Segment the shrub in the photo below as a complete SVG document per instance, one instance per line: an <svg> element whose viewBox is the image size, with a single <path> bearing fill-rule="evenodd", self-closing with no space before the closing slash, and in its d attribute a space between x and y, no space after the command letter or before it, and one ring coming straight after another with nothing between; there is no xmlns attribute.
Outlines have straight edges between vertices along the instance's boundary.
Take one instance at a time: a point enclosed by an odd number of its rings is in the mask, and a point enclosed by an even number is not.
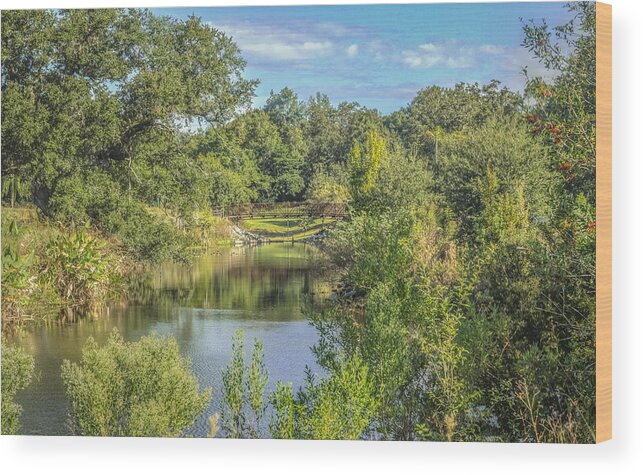
<svg viewBox="0 0 643 475"><path fill-rule="evenodd" d="M252 438L261 437L261 422L266 409L266 404L264 400L264 393L268 378L268 374L265 368L262 341L255 340L250 366L246 364L243 349L243 332L239 330L233 342L231 362L227 368L222 372L224 393L223 404L223 424L228 436L234 438L248 437Z"/></svg>
<svg viewBox="0 0 643 475"><path fill-rule="evenodd" d="M19 347L9 345L2 336L1 343L2 348L1 353L2 376L1 383L1 430L2 434L16 434L19 429L19 419L22 409L20 405L14 402L13 398L18 391L24 389L30 382L32 378L34 370L34 358Z"/></svg>
<svg viewBox="0 0 643 475"><path fill-rule="evenodd" d="M340 440L354 440L365 436L376 416L378 408L373 381L369 374L369 368L357 355L338 363L327 379L316 382L312 374L308 371L304 388L295 396L292 389L292 384L285 385L279 382L275 391L269 397L274 410L270 423L271 434L274 438L293 439L291 438L323 440L327 439Z"/></svg>
<svg viewBox="0 0 643 475"><path fill-rule="evenodd" d="M375 418L378 407L374 394L374 389L372 379L369 375L369 368L358 356L354 355L346 360L326 379L317 384L309 374L305 390L300 394L298 404L302 405L300 410L299 425L302 438L320 440L354 440L364 436L371 423Z"/></svg>
<svg viewBox="0 0 643 475"><path fill-rule="evenodd" d="M186 234L166 222L161 221L148 213L142 206L133 205L123 212L123 216L110 227L110 231L119 235L126 248L138 259L153 262L159 262L170 259L184 262L189 256L188 249L191 244Z"/></svg>
<svg viewBox="0 0 643 475"><path fill-rule="evenodd" d="M3 218L2 229L3 233L2 260L2 312L4 320L19 318L32 298L34 287L32 275L34 264L34 253L20 253L20 247L17 242L19 235L18 224L12 220L7 226Z"/></svg>
<svg viewBox="0 0 643 475"><path fill-rule="evenodd" d="M193 424L197 417L206 407L210 398L211 387L201 392L197 380L190 370L190 360L181 356L176 341L172 338L143 337L138 342L126 342L115 329L106 344L101 348L91 337L83 350L82 361L78 364L65 360L62 366L62 376L71 405L71 424L76 434L83 435L118 436L147 436L178 437Z"/></svg>
<svg viewBox="0 0 643 475"><path fill-rule="evenodd" d="M116 275L113 264L104 249L105 244L85 231L81 230L69 235L61 234L51 240L46 250L47 266L46 272L56 285L59 293L64 300L71 301L89 302L105 297Z"/></svg>

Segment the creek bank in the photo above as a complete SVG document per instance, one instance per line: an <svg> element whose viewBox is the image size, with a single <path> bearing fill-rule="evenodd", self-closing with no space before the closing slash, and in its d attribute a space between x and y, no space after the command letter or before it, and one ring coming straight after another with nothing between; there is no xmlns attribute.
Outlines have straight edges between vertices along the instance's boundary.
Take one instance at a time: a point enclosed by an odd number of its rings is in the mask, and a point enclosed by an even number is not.
<svg viewBox="0 0 643 475"><path fill-rule="evenodd" d="M235 246L239 246L249 244L264 243L269 242L269 239L263 236L244 230L238 226L233 224L231 227L231 236L234 241Z"/></svg>

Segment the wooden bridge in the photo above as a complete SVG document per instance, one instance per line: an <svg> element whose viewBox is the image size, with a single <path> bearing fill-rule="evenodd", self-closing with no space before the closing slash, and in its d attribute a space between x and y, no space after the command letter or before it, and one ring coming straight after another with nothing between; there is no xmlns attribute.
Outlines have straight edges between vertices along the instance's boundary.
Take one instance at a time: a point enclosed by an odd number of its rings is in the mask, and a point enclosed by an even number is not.
<svg viewBox="0 0 643 475"><path fill-rule="evenodd" d="M236 205L223 209L219 210L219 214L228 218L233 219L270 218L330 218L341 219L346 216L346 207L344 204L330 203L286 202L277 202L275 203L254 203L243 205Z"/></svg>

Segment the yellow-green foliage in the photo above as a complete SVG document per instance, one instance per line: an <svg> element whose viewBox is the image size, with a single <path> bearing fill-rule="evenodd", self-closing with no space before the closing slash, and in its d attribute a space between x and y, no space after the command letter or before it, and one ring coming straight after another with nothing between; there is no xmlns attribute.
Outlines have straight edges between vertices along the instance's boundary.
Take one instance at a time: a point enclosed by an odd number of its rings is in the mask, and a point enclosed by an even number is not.
<svg viewBox="0 0 643 475"><path fill-rule="evenodd" d="M358 356L354 355L346 361L326 379L317 385L309 384L306 389L307 393L303 401L305 410L300 422L303 438L318 439L330 439L355 440L360 438L368 428L375 416L378 406L374 394L373 380L369 375L369 369Z"/></svg>
<svg viewBox="0 0 643 475"><path fill-rule="evenodd" d="M65 360L62 366L62 377L70 403L71 424L75 432L80 435L111 436L149 436L176 437L182 435L194 422L207 405L211 394L211 388L200 391L198 381L192 373L190 360L181 356L177 343L173 337L158 338L154 336L146 336L135 342L125 342L115 328L106 345L100 347L91 337L84 348L81 362L75 363Z"/></svg>
<svg viewBox="0 0 643 475"><path fill-rule="evenodd" d="M115 265L105 249L105 244L82 229L69 235L62 234L53 239L49 244L46 251L46 274L54 283L61 297L66 301L89 302L105 297L110 288L110 283L116 278Z"/></svg>
<svg viewBox="0 0 643 475"><path fill-rule="evenodd" d="M357 142L354 143L348 159L348 163L351 174L351 181L354 195L359 196L369 192L376 184L380 167L385 151L385 140L373 129L368 135L364 148Z"/></svg>
<svg viewBox="0 0 643 475"><path fill-rule="evenodd" d="M312 375L308 372L305 388L301 389L295 398L291 382L287 386L278 381L276 391L271 394L270 401L274 409L270 424L271 437L283 439L354 440L366 437L380 407L375 395L376 391L368 367L359 356L355 355L340 363L326 378L317 383Z"/></svg>
<svg viewBox="0 0 643 475"><path fill-rule="evenodd" d="M232 345L232 355L230 365L222 372L223 382L223 424L227 436L233 438L240 438L245 437L256 438L261 436L261 423L266 407L264 399L264 393L268 378L268 374L264 364L264 356L262 342L256 339L255 341L250 365L246 365L243 349L243 331L239 329Z"/></svg>
<svg viewBox="0 0 643 475"><path fill-rule="evenodd" d="M34 370L34 361L33 357L20 348L15 346L9 345L3 336L1 339L1 377L1 434L16 434L20 428L19 419L22 409L20 405L14 402L14 396L19 390L23 389L30 383Z"/></svg>
<svg viewBox="0 0 643 475"><path fill-rule="evenodd" d="M194 225L191 230L194 241L198 242L202 247L208 250L213 250L220 246L224 246L227 243L231 242L230 224L227 219L215 215L208 209L196 210L193 217L194 221Z"/></svg>
<svg viewBox="0 0 643 475"><path fill-rule="evenodd" d="M278 381L276 389L267 399L273 410L268 424L272 438L291 439L340 439L353 440L365 436L376 415L378 404L368 367L356 354L345 361L339 362L326 379L317 382L311 373L307 373L305 388L300 389L296 397L293 393L292 383L284 384ZM223 372L223 424L226 437L237 438L262 436L262 419L267 408L264 398L264 392L268 379L268 374L264 366L264 356L261 342L256 339L250 365L246 364L243 349L243 332L239 331L233 341L231 362Z"/></svg>
<svg viewBox="0 0 643 475"><path fill-rule="evenodd" d="M309 186L308 199L315 203L331 203L344 204L348 202L350 198L350 191L346 185L338 182L337 178L327 173L320 172L314 175Z"/></svg>

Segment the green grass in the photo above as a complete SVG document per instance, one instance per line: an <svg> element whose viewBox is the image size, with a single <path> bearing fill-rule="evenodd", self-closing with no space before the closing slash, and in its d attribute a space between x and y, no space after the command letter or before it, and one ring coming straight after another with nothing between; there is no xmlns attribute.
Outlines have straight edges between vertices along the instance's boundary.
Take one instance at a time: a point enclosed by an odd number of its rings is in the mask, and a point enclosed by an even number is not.
<svg viewBox="0 0 643 475"><path fill-rule="evenodd" d="M273 240L301 240L320 232L323 229L333 224L334 220L330 218L321 219L297 218L255 218L243 220L239 223L242 228L249 232L263 236Z"/></svg>

